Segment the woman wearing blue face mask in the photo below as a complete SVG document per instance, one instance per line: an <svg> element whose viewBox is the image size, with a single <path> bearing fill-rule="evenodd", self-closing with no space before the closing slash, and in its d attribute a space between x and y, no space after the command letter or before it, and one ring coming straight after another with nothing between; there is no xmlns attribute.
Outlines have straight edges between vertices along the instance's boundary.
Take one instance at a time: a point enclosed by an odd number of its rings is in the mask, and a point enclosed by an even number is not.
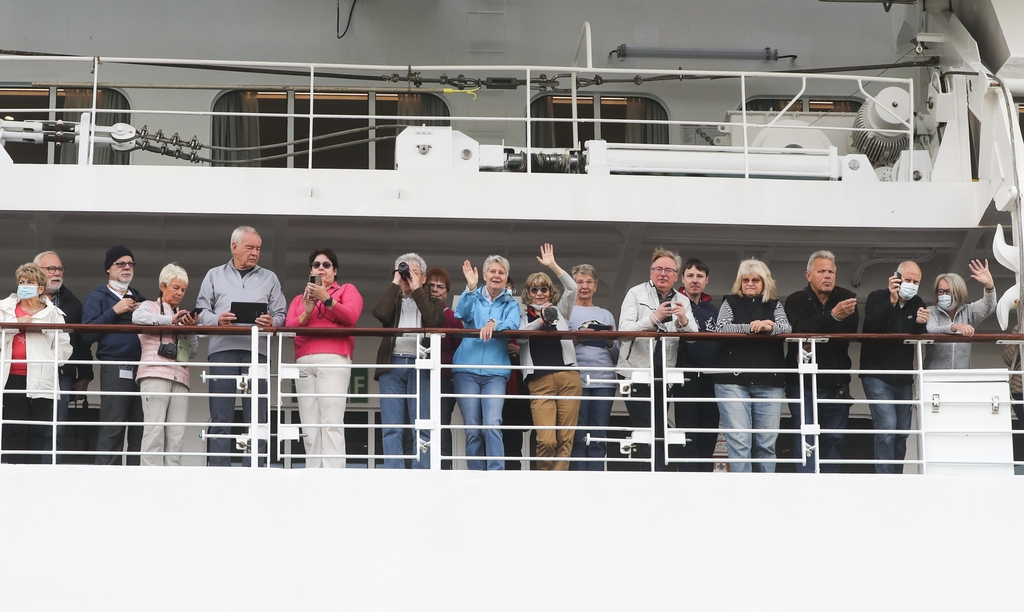
<svg viewBox="0 0 1024 612"><path fill-rule="evenodd" d="M3 367L0 373L4 390L3 403L3 420L42 421L43 425L4 424L2 430L2 450L26 450L41 451L50 450L55 431L50 427L55 397L54 383L55 375L54 366L63 364L72 355L69 334L63 331L30 329L21 333L14 329L7 329L3 337ZM39 323L64 323L64 314L43 295L47 277L38 265L30 263L19 267L16 272L17 292L0 301L0 322ZM4 454L2 458L4 463L50 463L50 456L41 454Z"/></svg>
<svg viewBox="0 0 1024 612"><path fill-rule="evenodd" d="M964 280L955 273L940 274L935 280L935 292L937 304L929 307L930 316L927 322L927 333L937 333L958 334L969 337L973 336L976 326L995 311L997 303L993 279L986 259L983 265L980 260L974 260L969 263L972 278L983 284L984 294L982 299L968 304L968 292ZM935 343L927 347L924 365L925 369L965 369L971 367L971 343Z"/></svg>

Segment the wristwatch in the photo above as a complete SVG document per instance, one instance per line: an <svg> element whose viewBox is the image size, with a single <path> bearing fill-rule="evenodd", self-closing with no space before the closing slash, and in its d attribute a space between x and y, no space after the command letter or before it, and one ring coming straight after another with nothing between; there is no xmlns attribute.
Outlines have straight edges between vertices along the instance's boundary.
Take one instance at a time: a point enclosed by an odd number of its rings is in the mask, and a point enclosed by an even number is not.
<svg viewBox="0 0 1024 612"><path fill-rule="evenodd" d="M323 302L323 303L326 308L332 308L334 304L334 300L332 296Z"/></svg>

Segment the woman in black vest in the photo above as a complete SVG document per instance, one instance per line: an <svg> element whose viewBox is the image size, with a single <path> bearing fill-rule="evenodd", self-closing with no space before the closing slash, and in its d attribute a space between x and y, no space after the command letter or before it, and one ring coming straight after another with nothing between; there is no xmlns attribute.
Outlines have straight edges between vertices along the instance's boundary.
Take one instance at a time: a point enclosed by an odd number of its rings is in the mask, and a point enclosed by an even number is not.
<svg viewBox="0 0 1024 612"><path fill-rule="evenodd" d="M752 434L748 432L726 433L729 459L756 459L761 472L775 472L775 446L780 423L785 384L783 343L776 341L728 341L722 343L717 364L718 368L737 368L736 372L715 374L715 389L719 404L723 429L765 429L774 431ZM725 297L718 317L716 331L722 333L764 334L771 335L789 333L791 329L782 304L777 298L775 283L767 266L761 261L751 259L741 262L731 293ZM731 472L751 472L751 461L731 462ZM751 368L780 370L775 372L757 372L743 371Z"/></svg>

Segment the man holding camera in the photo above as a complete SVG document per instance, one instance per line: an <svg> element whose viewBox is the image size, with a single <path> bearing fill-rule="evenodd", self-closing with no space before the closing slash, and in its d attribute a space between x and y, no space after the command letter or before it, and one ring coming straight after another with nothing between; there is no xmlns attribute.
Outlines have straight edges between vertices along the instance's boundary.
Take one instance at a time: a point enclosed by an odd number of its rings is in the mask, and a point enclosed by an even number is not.
<svg viewBox="0 0 1024 612"><path fill-rule="evenodd" d="M231 261L209 270L202 283L197 299L198 323L204 326L231 326L237 324L254 324L262 330L285 324L287 304L277 276L272 272L257 265L260 257L262 240L258 232L251 226L240 226L233 231L231 237ZM228 435L234 418L237 391L236 376L249 376L249 365L252 361L251 342L249 335L210 335L208 361L226 364L209 368L211 376L220 377L210 380L209 391L212 395L209 399L211 420L210 435ZM208 466L230 466L232 442L230 438L210 438L209 453L217 455L208 457ZM249 323L240 322L231 309L233 303L256 305L265 311ZM258 391L261 396L258 407L259 422L267 423L267 381L260 378ZM261 337L258 345L259 363L267 363L267 338ZM251 422L251 402L248 396L242 396L243 419L247 423ZM266 440L260 439L257 446L260 454L266 453ZM250 457L245 457L242 465L250 465Z"/></svg>
<svg viewBox="0 0 1024 612"><path fill-rule="evenodd" d="M134 277L135 261L132 252L123 245L116 245L106 252L105 269L108 274L108 282L92 291L83 302L82 324L132 324L132 314L145 299L138 290L129 285ZM140 389L136 381L137 365L129 363L141 359L141 345L136 333L84 333L80 336L87 346L97 342L96 359L105 362L100 367L100 384L102 393L138 393ZM105 395L101 396L100 421L106 423L141 422L143 415L141 397L137 395ZM100 453L116 452L120 454L97 454L94 461L99 465L123 464L124 457L125 425L101 425L98 430L96 449ZM141 446L142 428L138 426L127 427L128 451L137 453ZM140 465L140 456L136 454L127 457L127 465Z"/></svg>
<svg viewBox="0 0 1024 612"><path fill-rule="evenodd" d="M385 425L414 425L417 418L429 419L429 370L423 369L417 374L415 362L423 350L420 338L415 334L384 336L378 352L377 364L397 366L376 369L374 377L378 380L381 394L387 395L380 400L381 421ZM392 280L371 313L386 328L438 328L444 324L444 304L423 288L425 261L417 253L407 253L397 258ZM406 466L401 454L414 454L413 468L428 469L430 464L429 448L421 454L416 447L404 453L403 428L384 427L382 435L385 468L401 469ZM430 430L421 430L418 435L420 443L427 444L430 438ZM393 397L397 395L407 395L412 397Z"/></svg>

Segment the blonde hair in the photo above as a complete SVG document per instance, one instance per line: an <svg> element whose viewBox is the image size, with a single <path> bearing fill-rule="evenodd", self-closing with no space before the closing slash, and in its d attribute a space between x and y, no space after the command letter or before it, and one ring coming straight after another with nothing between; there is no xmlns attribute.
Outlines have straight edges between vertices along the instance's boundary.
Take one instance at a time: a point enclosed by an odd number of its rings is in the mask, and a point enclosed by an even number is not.
<svg viewBox="0 0 1024 612"><path fill-rule="evenodd" d="M46 273L36 264L32 262L20 265L15 272L15 278L17 282L24 279L33 281L38 287L46 287Z"/></svg>
<svg viewBox="0 0 1024 612"><path fill-rule="evenodd" d="M175 262L166 265L161 271L159 277L159 284L165 286L170 284L174 280L179 280L187 285L189 281L188 276L185 270Z"/></svg>
<svg viewBox="0 0 1024 612"><path fill-rule="evenodd" d="M561 296L560 292L554 285L550 277L546 273L538 272L528 276L524 284L523 291L525 295L529 295L529 288L537 286L545 286L549 288L550 301L553 304L557 303Z"/></svg>
<svg viewBox="0 0 1024 612"><path fill-rule="evenodd" d="M653 252L651 258L651 265L653 266L656 261L661 258L666 257L673 259L676 267L677 273L681 272L682 262L681 257L676 252L668 250L659 246Z"/></svg>
<svg viewBox="0 0 1024 612"><path fill-rule="evenodd" d="M967 287L965 282L961 276L954 273L945 273L937 276L934 285L934 293L937 299L938 295L939 283L944 280L948 283L951 291L952 298L957 306L966 304L969 298Z"/></svg>
<svg viewBox="0 0 1024 612"><path fill-rule="evenodd" d="M777 298L776 287L775 282L767 265L759 260L753 259L749 259L741 262L738 269L736 279L731 290L731 294L742 296L742 277L746 275L757 275L762 281L763 285L762 298L762 303Z"/></svg>

